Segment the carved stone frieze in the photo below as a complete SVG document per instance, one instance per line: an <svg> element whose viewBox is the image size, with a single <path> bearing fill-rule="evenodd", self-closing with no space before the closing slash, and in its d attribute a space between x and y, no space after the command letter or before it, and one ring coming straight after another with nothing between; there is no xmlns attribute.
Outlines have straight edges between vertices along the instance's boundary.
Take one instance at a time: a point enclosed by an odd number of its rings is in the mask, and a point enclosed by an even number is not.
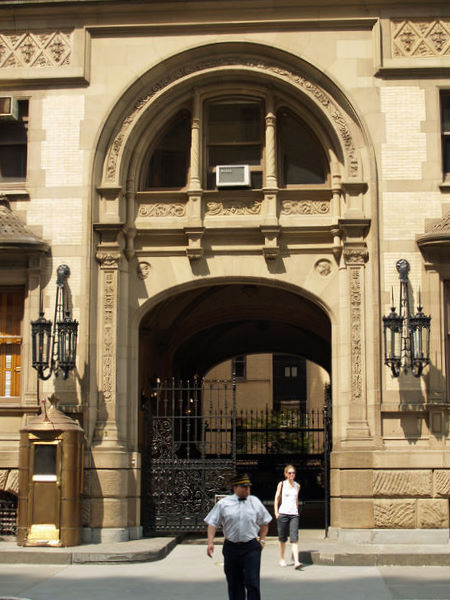
<svg viewBox="0 0 450 600"><path fill-rule="evenodd" d="M426 529L443 528L447 525L448 527L449 516L448 501L441 499L430 499L424 500L418 500L417 521L417 525L419 528Z"/></svg>
<svg viewBox="0 0 450 600"><path fill-rule="evenodd" d="M392 55L395 57L427 57L450 56L450 19L404 19L392 21L392 35L391 39L392 49Z"/></svg>
<svg viewBox="0 0 450 600"><path fill-rule="evenodd" d="M414 497L431 495L432 482L431 471L421 470L415 471L374 471L373 487L374 495L377 496Z"/></svg>
<svg viewBox="0 0 450 600"><path fill-rule="evenodd" d="M314 82L306 78L303 74L281 66L275 63L256 57L227 56L229 57L212 58L201 62L188 64L181 66L166 74L164 78L154 83L150 88L148 93L137 101L131 111L123 120L107 153L105 169L105 177L108 182L112 182L116 179L118 163L121 151L133 126L151 102L154 96L175 82L194 74L216 68L233 67L240 66L240 67L271 74L275 77L287 81L301 90L320 106L334 124L343 144L348 166L347 170L350 177L357 177L359 173L359 163L355 146L349 126L344 115L326 91Z"/></svg>
<svg viewBox="0 0 450 600"><path fill-rule="evenodd" d="M415 521L416 521L416 500L376 500L374 503L374 524L375 528L401 529L401 528L412 529L416 527Z"/></svg>
<svg viewBox="0 0 450 600"><path fill-rule="evenodd" d="M293 200L283 200L281 204L281 215L301 215L324 214L328 214L330 211L330 201Z"/></svg>
<svg viewBox="0 0 450 600"><path fill-rule="evenodd" d="M230 200L228 201L212 202L207 202L205 214L207 216L215 216L250 215L255 215L260 214L262 204L261 200L240 201L236 200Z"/></svg>
<svg viewBox="0 0 450 600"><path fill-rule="evenodd" d="M29 32L0 33L0 68L10 68L33 67L37 68L66 66L70 65L72 48L72 33L69 31L56 31L43 33Z"/></svg>
<svg viewBox="0 0 450 600"><path fill-rule="evenodd" d="M186 203L172 203L155 202L142 204L138 207L138 217L184 217L186 213Z"/></svg>
<svg viewBox="0 0 450 600"><path fill-rule="evenodd" d="M347 265L358 265L362 266L366 262L368 255L366 244L362 244L357 246L352 246L344 245L344 260Z"/></svg>

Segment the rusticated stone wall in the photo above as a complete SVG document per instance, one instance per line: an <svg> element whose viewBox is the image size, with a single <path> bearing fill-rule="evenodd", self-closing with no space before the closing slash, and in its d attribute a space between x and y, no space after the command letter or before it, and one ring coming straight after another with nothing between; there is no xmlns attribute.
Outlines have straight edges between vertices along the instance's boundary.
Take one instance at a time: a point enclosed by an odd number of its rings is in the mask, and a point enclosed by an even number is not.
<svg viewBox="0 0 450 600"><path fill-rule="evenodd" d="M13 493L17 495L19 491L18 474L19 473L17 469L7 469L3 470L0 470L0 491L3 491Z"/></svg>
<svg viewBox="0 0 450 600"><path fill-rule="evenodd" d="M448 499L450 495L450 470L429 470L393 471L375 471L373 479L374 511L374 527L379 528L443 528L448 527L449 515Z"/></svg>

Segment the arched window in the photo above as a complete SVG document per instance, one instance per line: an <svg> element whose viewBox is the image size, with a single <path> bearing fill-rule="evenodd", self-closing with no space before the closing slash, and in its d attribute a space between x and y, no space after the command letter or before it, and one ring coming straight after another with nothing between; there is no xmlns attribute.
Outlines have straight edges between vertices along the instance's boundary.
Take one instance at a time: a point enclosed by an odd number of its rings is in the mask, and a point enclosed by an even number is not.
<svg viewBox="0 0 450 600"><path fill-rule="evenodd" d="M186 110L181 110L169 124L153 151L149 161L144 183L144 189L177 188L182 188L186 186L189 166L191 130L190 119L190 113Z"/></svg>
<svg viewBox="0 0 450 600"><path fill-rule="evenodd" d="M289 110L284 108L278 111L277 126L278 131L279 149L280 185L322 184L326 182L326 174L324 153L319 142L308 126Z"/></svg>

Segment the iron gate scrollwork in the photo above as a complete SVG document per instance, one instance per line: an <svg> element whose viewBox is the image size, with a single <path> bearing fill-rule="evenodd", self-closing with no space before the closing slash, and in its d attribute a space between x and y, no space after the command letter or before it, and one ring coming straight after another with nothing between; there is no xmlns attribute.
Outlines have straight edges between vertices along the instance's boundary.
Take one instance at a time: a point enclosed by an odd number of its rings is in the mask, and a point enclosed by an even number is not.
<svg viewBox="0 0 450 600"><path fill-rule="evenodd" d="M143 398L144 418L144 437L148 445L143 454L143 504L142 521L145 535L159 531L204 531L205 525L203 519L214 503L216 495L229 493L228 481L236 466L236 381L204 381L194 378L193 382L172 380L164 382L157 381L155 385Z"/></svg>

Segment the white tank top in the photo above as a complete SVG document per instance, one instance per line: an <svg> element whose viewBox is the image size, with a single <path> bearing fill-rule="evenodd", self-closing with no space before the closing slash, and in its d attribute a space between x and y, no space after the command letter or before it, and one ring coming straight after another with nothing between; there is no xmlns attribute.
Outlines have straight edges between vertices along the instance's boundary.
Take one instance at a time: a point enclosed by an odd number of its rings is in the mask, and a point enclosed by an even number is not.
<svg viewBox="0 0 450 600"><path fill-rule="evenodd" d="M298 515L297 500L299 485L297 482L294 482L294 487L290 486L287 481L282 481L282 497L281 503L278 510L280 514L294 515Z"/></svg>

